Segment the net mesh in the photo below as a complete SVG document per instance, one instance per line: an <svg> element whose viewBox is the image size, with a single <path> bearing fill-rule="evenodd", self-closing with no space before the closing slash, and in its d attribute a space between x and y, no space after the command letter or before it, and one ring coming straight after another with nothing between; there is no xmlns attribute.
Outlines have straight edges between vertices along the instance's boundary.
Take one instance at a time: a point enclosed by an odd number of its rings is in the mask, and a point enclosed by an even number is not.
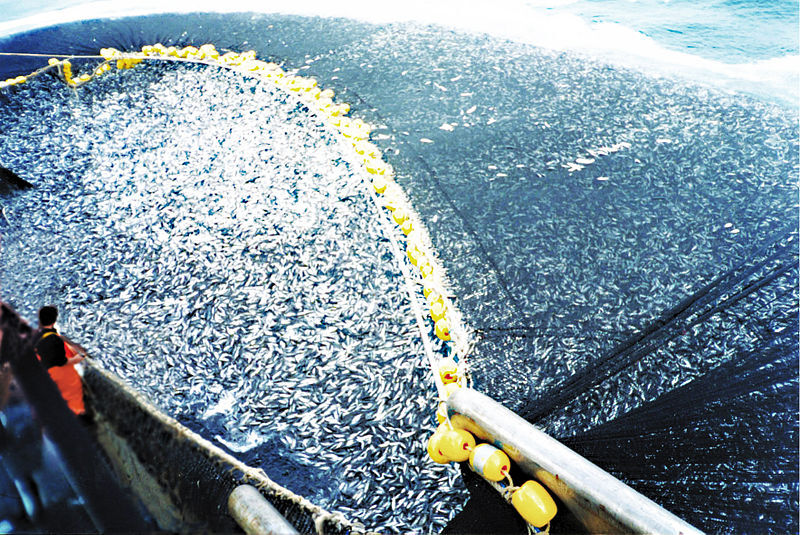
<svg viewBox="0 0 800 535"><path fill-rule="evenodd" d="M798 484L798 426L796 410L798 403L798 323L797 304L798 271L796 234L788 235L763 249L745 263L729 271L663 315L656 323L597 362L596 366L578 372L545 397L528 405L526 414L531 421L542 421L571 404L581 406L581 396L631 366L647 367L654 362L674 361L677 370L674 376L653 378L647 399L626 413L607 413L607 421L560 439L567 445L685 520L712 533L731 532L734 521L737 531L758 532L767 524L784 533L797 530L797 502Z"/></svg>
<svg viewBox="0 0 800 535"><path fill-rule="evenodd" d="M263 474L235 461L176 422L160 413L108 372L90 366L83 377L94 404L109 421L117 434L126 440L137 453L139 460L164 488L169 489L174 504L182 511L190 529L192 521L197 522L197 528L208 528L214 531L226 532L237 531L238 527L227 512L227 498L237 485L249 483L259 487L264 495L286 519L302 533L317 532L316 518L320 520L324 533L348 533L352 530L344 520L329 514L268 480Z"/></svg>

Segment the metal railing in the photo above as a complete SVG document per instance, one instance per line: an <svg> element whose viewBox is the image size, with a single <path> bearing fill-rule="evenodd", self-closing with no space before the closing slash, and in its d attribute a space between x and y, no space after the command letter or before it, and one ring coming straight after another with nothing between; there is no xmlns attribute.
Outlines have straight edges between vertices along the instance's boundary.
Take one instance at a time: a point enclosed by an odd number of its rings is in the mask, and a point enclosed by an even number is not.
<svg viewBox="0 0 800 535"><path fill-rule="evenodd" d="M701 531L671 513L560 443L487 396L471 389L461 387L446 400L449 409L472 420L486 440L501 448L526 472L537 479L562 501L590 533L632 533L674 535L699 535Z"/></svg>

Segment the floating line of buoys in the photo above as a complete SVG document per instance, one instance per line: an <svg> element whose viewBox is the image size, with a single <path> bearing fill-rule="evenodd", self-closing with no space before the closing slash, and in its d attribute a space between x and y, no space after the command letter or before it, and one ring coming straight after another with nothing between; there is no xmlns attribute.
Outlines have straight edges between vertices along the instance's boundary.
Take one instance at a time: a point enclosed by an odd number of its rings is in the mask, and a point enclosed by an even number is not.
<svg viewBox="0 0 800 535"><path fill-rule="evenodd" d="M19 76L0 83L0 89L24 83L31 77L51 69L57 69L67 86L76 88L116 68L120 70L130 69L147 60L185 61L223 67L264 80L294 95L329 126L339 132L351 145L368 182L378 199L378 207L386 210L402 236L408 261L417 271L417 284L426 303L432 332L444 345L446 356L430 360L435 381L439 386L437 419L442 424L429 442L428 453L436 462L445 463L455 460L470 462L474 469L486 477L504 473L503 451L487 451L484 444L476 445L472 432L453 428L447 414L444 400L469 382L469 372L465 357L468 350L468 331L462 324L460 314L446 291L445 274L432 252L428 235L400 186L395 180L395 172L376 145L370 141L372 127L361 119L349 117L350 107L347 103L335 103L333 90L320 88L315 78L299 76L296 72L285 71L279 64L259 60L254 50L238 53L230 50L222 54L212 45L177 47L157 44L142 46L141 52L125 52L112 48L102 48L99 56L69 56L65 59L50 58L47 66L27 76ZM100 65L75 77L70 59L79 58L102 58ZM526 504L531 501L526 498L517 498L518 502ZM451 426L442 431L442 425Z"/></svg>
<svg viewBox="0 0 800 535"><path fill-rule="evenodd" d="M440 423L436 431L427 440L427 451L430 458L438 464L447 464L451 462L468 462L471 469L495 486L526 522L535 528L535 531L547 530L551 521L557 513L557 506L547 490L538 481L528 480L520 486L515 486L510 474L511 460L503 450L491 444L477 442L476 437L485 440L489 437L471 420L460 415L448 418L446 403L441 403L437 412L437 418Z"/></svg>
<svg viewBox="0 0 800 535"><path fill-rule="evenodd" d="M452 303L445 293L443 271L425 243L429 241L418 218L394 178L394 169L383 157L379 148L369 141L371 126L360 119L348 117L350 106L345 103L334 103L334 91L320 89L315 79L284 71L278 64L257 59L256 51L251 50L240 53L229 51L222 54L212 45L178 47L156 44L143 46L140 52L125 52L112 48L101 48L99 57L105 60L90 72L74 75L70 59L51 58L46 67L27 76L20 76L0 82L0 88L24 83L31 77L51 68L57 68L66 83L72 87L77 87L110 71L113 66L121 70L131 68L148 59L188 61L221 66L263 78L277 86L296 94L305 104L350 141L364 168L376 194L383 196L382 204L390 213L392 219L405 237L406 252L412 265L417 268L427 301L434 334L444 342L455 342L451 351L457 360L462 361L466 352L466 332ZM468 371L462 363L462 378L468 378Z"/></svg>

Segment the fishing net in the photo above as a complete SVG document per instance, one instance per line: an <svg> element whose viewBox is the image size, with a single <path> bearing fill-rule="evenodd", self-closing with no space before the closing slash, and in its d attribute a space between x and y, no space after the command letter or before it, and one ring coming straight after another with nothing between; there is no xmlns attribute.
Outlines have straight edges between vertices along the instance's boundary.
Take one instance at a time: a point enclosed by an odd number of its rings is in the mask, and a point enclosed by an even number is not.
<svg viewBox="0 0 800 535"><path fill-rule="evenodd" d="M270 16L229 17L185 15L156 26L157 18L86 22L28 36L28 44L51 37L68 44L87 35L126 50L159 40L171 45L184 28L197 28L194 44L208 41L239 48L245 40L265 58L277 58L325 81L377 128L372 139L398 172L397 178L421 217L453 285L453 299L474 331L470 362L475 386L565 441L653 499L710 531L796 531L797 453L796 384L797 240L790 222L796 220L798 152L796 112L740 95L723 94L682 80L652 77L577 55L414 25L371 26L346 21ZM755 450L750 433L771 447Z"/></svg>
<svg viewBox="0 0 800 535"><path fill-rule="evenodd" d="M169 489L170 496L182 514L182 530L186 531L211 529L216 532L232 532L240 530L228 513L227 504L228 496L239 484L251 484L259 487L276 509L301 533L349 533L352 526L340 517L336 517L274 483L261 471L250 468L209 443L165 415L111 374L90 366L84 375L84 380L91 395L92 403L110 423L116 433L129 444L146 470L155 477L162 488Z"/></svg>
<svg viewBox="0 0 800 535"><path fill-rule="evenodd" d="M534 420L573 401L562 397L566 390L578 395L628 366L646 366L651 359L674 361L677 373L651 385L653 394L636 408L576 434L562 438L563 442L686 520L712 533L729 532L733 523L742 532L755 533L767 525L782 533L797 530L798 469L797 453L798 433L798 384L797 243L796 239L776 243L746 265L723 275L649 329L647 335L617 350L593 369L577 374L561 390L555 389L552 400L560 400L544 409L532 403L529 415Z"/></svg>

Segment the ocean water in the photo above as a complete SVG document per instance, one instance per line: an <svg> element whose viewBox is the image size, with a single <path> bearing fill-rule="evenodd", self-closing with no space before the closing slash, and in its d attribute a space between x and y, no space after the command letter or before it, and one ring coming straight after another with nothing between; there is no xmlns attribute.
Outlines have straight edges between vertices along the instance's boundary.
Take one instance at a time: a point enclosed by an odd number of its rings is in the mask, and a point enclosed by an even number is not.
<svg viewBox="0 0 800 535"><path fill-rule="evenodd" d="M416 22L487 34L557 50L577 50L613 63L636 67L658 75L683 77L732 91L740 91L796 107L800 96L800 56L798 52L800 17L798 3L791 0L504 0L497 2L457 2L450 0L432 3L419 0L389 3L354 0L335 2L304 0L288 3L243 1L220 3L207 1L173 2L167 7L158 2L83 2L74 0L21 2L3 0L0 4L0 36L70 21L171 12L211 12L218 13L251 12L345 18L368 23ZM0 75L8 74L0 60Z"/></svg>

